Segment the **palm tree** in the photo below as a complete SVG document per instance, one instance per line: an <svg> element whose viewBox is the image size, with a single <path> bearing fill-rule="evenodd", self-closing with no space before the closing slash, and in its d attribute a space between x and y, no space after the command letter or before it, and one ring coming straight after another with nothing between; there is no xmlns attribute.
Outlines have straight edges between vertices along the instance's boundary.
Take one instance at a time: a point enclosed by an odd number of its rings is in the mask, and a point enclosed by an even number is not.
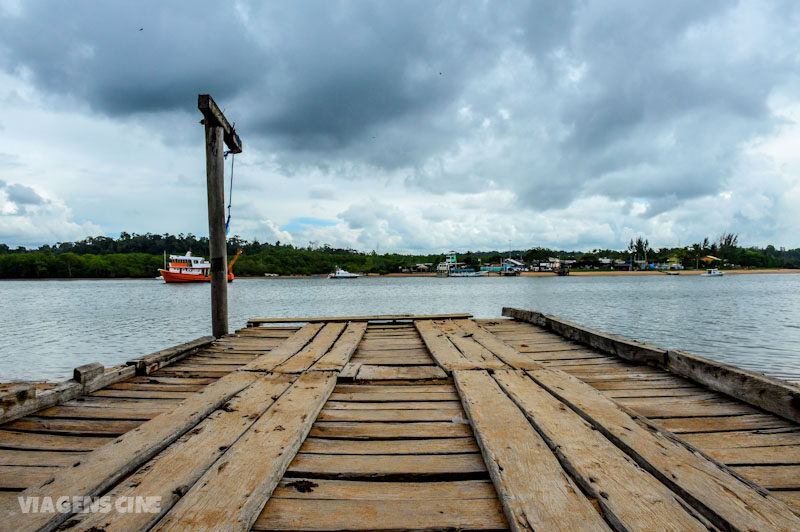
<svg viewBox="0 0 800 532"><path fill-rule="evenodd" d="M633 271L634 258L634 254L636 250L636 246L633 240L634 239L631 239L628 245L627 249L629 252L631 257L631 261L629 271Z"/></svg>

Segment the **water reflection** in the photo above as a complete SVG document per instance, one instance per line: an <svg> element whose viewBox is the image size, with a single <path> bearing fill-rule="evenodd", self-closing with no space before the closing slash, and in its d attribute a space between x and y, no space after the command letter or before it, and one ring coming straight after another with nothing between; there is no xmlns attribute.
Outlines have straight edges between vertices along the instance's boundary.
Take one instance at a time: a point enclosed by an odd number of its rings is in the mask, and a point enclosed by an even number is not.
<svg viewBox="0 0 800 532"><path fill-rule="evenodd" d="M800 275L732 275L713 279L690 276L637 277L539 277L456 279L416 278L363 278L346 282L322 279L238 279L229 286L231 329L241 327L252 317L411 313L471 312L478 317L499 317L502 306L516 306L555 314L595 328L669 348L681 349L771 375L800 378ZM107 366L210 333L209 289L208 285L167 285L155 280L106 280L98 281L0 281L0 325L4 334L0 352L0 380L67 378L74 366L98 360Z"/></svg>

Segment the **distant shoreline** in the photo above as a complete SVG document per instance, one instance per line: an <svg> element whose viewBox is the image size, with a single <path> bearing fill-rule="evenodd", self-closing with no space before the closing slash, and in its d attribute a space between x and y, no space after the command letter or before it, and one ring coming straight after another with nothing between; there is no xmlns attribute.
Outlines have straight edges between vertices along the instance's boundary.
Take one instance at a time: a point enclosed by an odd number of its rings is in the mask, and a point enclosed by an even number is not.
<svg viewBox="0 0 800 532"><path fill-rule="evenodd" d="M571 271L569 276L665 276L664 271L613 271L600 270L596 271ZM0 279L0 282L7 281L29 281L33 282L46 281L76 281L99 280L146 280L151 278L119 277L104 277L102 278L6 278ZM800 269L790 269L782 268L778 269L723 270L726 275L758 274L800 274ZM267 280L296 279L327 279L327 273L317 275L290 275L269 277L259 276L237 275L236 278L243 279L263 279ZM364 274L363 277L435 277L436 273L391 273L389 274ZM521 272L520 277L557 277L554 272ZM678 275L699 275L706 272L704 270L680 270ZM497 274L491 274L487 277L502 277Z"/></svg>
<svg viewBox="0 0 800 532"><path fill-rule="evenodd" d="M599 270L595 271L571 271L569 276L665 276L664 271L628 271L618 270L612 271ZM745 274L800 274L800 269L792 269L783 268L776 269L722 270L726 274L736 275ZM367 274L363 277L436 277L435 273L391 273L382 275L376 274ZM321 274L317 276L307 275L292 275L269 277L263 277L267 279L298 279L327 278L327 274ZM554 272L521 272L520 277L557 277ZM707 270L679 270L679 275L700 275ZM263 278L259 276L236 276L240 278ZM502 277L497 274L490 274L489 277Z"/></svg>

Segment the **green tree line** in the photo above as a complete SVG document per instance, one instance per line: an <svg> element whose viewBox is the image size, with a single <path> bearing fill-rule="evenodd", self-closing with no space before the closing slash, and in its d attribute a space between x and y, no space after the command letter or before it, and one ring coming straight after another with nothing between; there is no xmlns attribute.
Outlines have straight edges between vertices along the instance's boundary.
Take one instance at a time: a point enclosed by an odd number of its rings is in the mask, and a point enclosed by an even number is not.
<svg viewBox="0 0 800 532"><path fill-rule="evenodd" d="M90 237L78 242L62 242L33 249L21 247L10 249L6 244L0 244L0 278L11 279L62 278L144 278L155 277L159 268L163 267L164 253L181 255L189 251L198 256L208 256L208 238L193 235L147 234L142 235L123 233L117 238L103 236ZM335 248L328 245L302 247L295 247L291 244L250 242L235 236L227 240L227 251L230 258L239 248L244 252L233 267L236 275L252 275L261 276L267 272L282 275L303 275L326 274L338 266L350 271L383 274L395 272L418 263L435 263L444 259L442 255L413 255L364 253L353 249Z"/></svg>
<svg viewBox="0 0 800 532"><path fill-rule="evenodd" d="M61 278L153 278L163 263L163 254L183 254L188 251L200 256L208 255L208 239L190 234L169 235L121 233L118 239L104 236L90 237L78 242L62 242L33 249L21 247L13 249L0 243L0 278L11 279ZM800 249L784 250L770 245L764 248L739 247L737 234L725 233L715 240L707 238L689 247L651 249L645 237L636 237L625 250L596 249L589 251L568 251L537 247L525 250L468 252L459 255L459 260L476 267L480 264L497 263L504 257L514 257L535 265L552 257L577 260L580 267L598 267L600 258L646 260L650 263L676 259L686 267L700 266L699 259L707 254L719 257L722 263L744 267L767 268L773 267L800 268ZM338 265L348 271L383 274L396 272L419 263L429 263L434 266L444 259L443 255L423 255L365 252L344 248L335 248L328 245L297 247L290 244L251 242L234 235L227 243L229 257L242 248L243 254L234 267L235 274L261 276L266 273L282 275L301 275L328 274Z"/></svg>

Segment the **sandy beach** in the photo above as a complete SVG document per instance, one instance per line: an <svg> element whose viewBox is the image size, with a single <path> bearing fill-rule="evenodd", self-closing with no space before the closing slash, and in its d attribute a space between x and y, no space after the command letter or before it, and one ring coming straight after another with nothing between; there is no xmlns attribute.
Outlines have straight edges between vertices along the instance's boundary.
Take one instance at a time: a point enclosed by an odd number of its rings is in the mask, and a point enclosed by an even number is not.
<svg viewBox="0 0 800 532"><path fill-rule="evenodd" d="M667 275L663 272L659 271L576 271L574 270L570 272L570 276L662 276ZM723 270L726 275L757 274L800 274L800 269L744 269L740 270ZM392 273L384 275L372 274L365 274L364 277L435 277L436 273ZM267 279L295 279L318 278L327 278L327 274L321 274L317 276L305 275L293 275L287 276L263 277ZM553 277L556 275L552 272L523 272L519 275L526 277ZM681 270L678 275L699 275L706 272L704 270ZM497 274L489 274L489 277L501 277ZM249 276L236 276L245 278ZM257 276L251 276L254 278L261 278Z"/></svg>

